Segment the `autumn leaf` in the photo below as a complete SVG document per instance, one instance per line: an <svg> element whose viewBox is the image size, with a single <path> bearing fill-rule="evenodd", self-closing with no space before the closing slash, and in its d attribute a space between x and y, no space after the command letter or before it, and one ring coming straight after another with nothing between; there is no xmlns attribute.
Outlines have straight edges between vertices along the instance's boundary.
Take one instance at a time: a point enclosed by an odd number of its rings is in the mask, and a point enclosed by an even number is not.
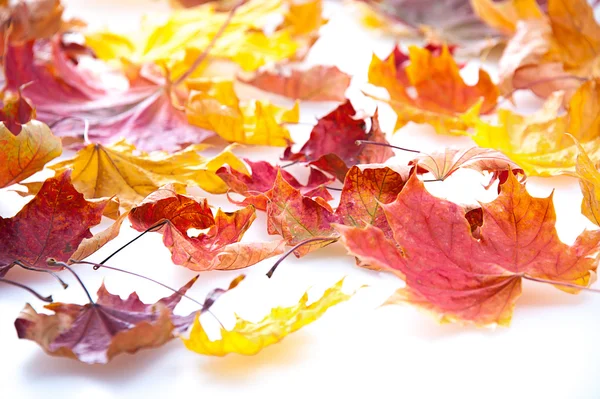
<svg viewBox="0 0 600 399"><path fill-rule="evenodd" d="M163 236L163 243L171 251L173 263L198 271L211 270L228 270L244 268L281 253L284 245L278 241L259 243L243 243L239 242L256 217L254 207L250 206L231 213L225 213L219 209L214 217L205 198L200 200L177 193L170 184L150 194L139 206L132 208L129 217L133 228L139 231L144 231L163 222L167 222L153 231L160 232ZM190 229L202 230L196 237L188 235Z"/></svg>
<svg viewBox="0 0 600 399"><path fill-rule="evenodd" d="M71 171L66 171L53 178L47 179L34 199L25 205L17 215L11 218L0 218L0 276L5 274L16 262L39 269L47 269L46 259L50 257L66 262L77 249L83 240L92 237L90 228L100 223L107 201L93 203L85 200L83 195L76 191L70 181Z"/></svg>
<svg viewBox="0 0 600 399"><path fill-rule="evenodd" d="M429 123L438 133L448 134L467 129L470 124L471 115L490 113L495 107L498 94L498 90L487 73L480 68L478 83L472 86L467 85L460 75L458 66L445 46L439 54L431 49L409 46L409 63L397 63L394 52L385 62L381 60L374 54L369 69L369 83L386 88L390 97L389 103L397 115L395 131L411 121L417 123ZM403 74L398 74L397 65L404 69L408 82L404 82ZM408 94L413 90L415 95ZM440 97L439 92L445 93Z"/></svg>
<svg viewBox="0 0 600 399"><path fill-rule="evenodd" d="M478 17L490 26L508 36L516 33L518 21L523 20L539 19L543 17L543 10L550 1L522 0L505 0L500 2L491 0L471 0L472 9Z"/></svg>
<svg viewBox="0 0 600 399"><path fill-rule="evenodd" d="M511 40L514 44L510 43L500 62L500 87L504 93L511 93L516 89L530 89L540 97L547 97L555 90L565 90L568 98L584 80L598 76L600 69L600 28L594 17L594 8L585 0L548 0L547 16L539 11L531 12L527 21L517 26L515 37Z"/></svg>
<svg viewBox="0 0 600 399"><path fill-rule="evenodd" d="M278 0L251 0L238 7L234 16L219 40L211 51L207 62L217 59L225 59L234 62L247 71L253 71L266 64L292 59L307 43L303 38L305 32L312 34L323 22L320 12L316 16L314 10L320 11L321 1L304 2L311 16L298 13L303 10L288 7L289 2ZM111 32L90 33L86 35L86 42L100 58L106 61L118 61L125 60L129 63L140 65L150 62L166 65L168 69L175 71L189 68L189 61L205 50L211 41L217 34L228 17L228 11L218 12L212 4L206 4L192 9L176 10L162 18L146 18L139 33L131 38ZM283 23L275 28L272 32L266 33L272 24L274 18L283 18ZM176 72L171 78L176 79L180 76Z"/></svg>
<svg viewBox="0 0 600 399"><path fill-rule="evenodd" d="M447 148L442 152L436 152L429 154L421 153L412 162L425 169L433 175L436 180L444 180L450 176L460 168L466 168L475 170L479 172L488 172L492 174L491 184L499 174L505 171L511 171L517 174L524 174L523 170L499 151L487 148L473 147L460 149L454 148Z"/></svg>
<svg viewBox="0 0 600 399"><path fill-rule="evenodd" d="M576 161L576 174L579 178L580 187L583 194L583 198L581 206L581 210L582 214L595 224L600 226L600 175L594 163L587 154L585 150L578 141L574 139L578 151Z"/></svg>
<svg viewBox="0 0 600 399"><path fill-rule="evenodd" d="M415 35L422 36L433 42L454 44L476 53L493 47L505 40L505 35L511 33L506 28L509 23L506 19L512 17L524 17L528 16L522 9L527 9L522 4L512 5L510 1L496 2L498 10L503 11L501 16L497 10L492 10L488 0L363 0L377 11L402 24ZM547 0L539 0L539 4L544 6ZM515 2L526 4L533 0ZM484 15L489 18L483 18L488 24L484 23L481 19Z"/></svg>
<svg viewBox="0 0 600 399"><path fill-rule="evenodd" d="M299 108L297 102L291 110L276 106L266 101L252 100L242 104L235 93L232 80L199 78L188 81L187 86L191 90L186 107L186 112L189 123L202 128L212 130L229 142L257 145L286 146L292 141L288 130L282 123L297 123L299 119Z"/></svg>
<svg viewBox="0 0 600 399"><path fill-rule="evenodd" d="M122 140L110 146L105 146L98 144L90 144L81 150L71 159L49 166L58 174L70 169L73 170L72 183L87 199L111 197L115 195L119 198L121 207L128 210L140 202L149 194L165 184L174 183L181 185L199 186L206 191L214 193L225 193L228 187L215 173L223 164L229 164L237 170L246 172L246 167L231 151L231 146L212 158L205 158L199 155L197 151L207 148L200 145L190 146L183 150L172 154L161 152L146 153L137 151L135 147Z"/></svg>
<svg viewBox="0 0 600 399"><path fill-rule="evenodd" d="M600 159L600 139L598 135L600 131L600 86L598 80L592 80L583 84L572 97L567 106L568 111L566 115L558 115L563 99L563 93L557 92L547 100L542 109L532 115L522 116L505 109L498 110L498 125L492 125L479 120L472 136L475 143L482 147L497 149L521 167L528 176L550 176L575 171L577 149L572 139L564 133L570 133L580 142L592 159Z"/></svg>
<svg viewBox="0 0 600 399"><path fill-rule="evenodd" d="M286 148L282 159L287 160L307 163L335 176L342 182L350 167L359 164L382 163L394 155L391 149L384 146L359 146L355 141L360 140L373 141L388 144L385 134L381 131L376 113L370 120L371 126L368 132L366 128L366 121L362 119L355 119L355 110L350 102L346 101L330 113L320 119L311 132L310 138L297 153L293 153L291 147Z"/></svg>
<svg viewBox="0 0 600 399"><path fill-rule="evenodd" d="M596 258L600 249L600 231L584 231L572 246L562 243L558 237L555 227L556 218L551 196L544 198L531 197L513 174L509 174L497 199L489 203L482 204L483 220L476 239L471 232L472 228L466 218L464 208L451 202L434 197L426 191L422 182L413 174L394 202L382 205L387 220L393 232L393 239L388 239L382 230L372 226L361 228L336 226L348 251L363 263L395 272L406 281L406 287L398 290L387 303L408 302L431 312L442 322L456 321L481 325L509 325L516 302L521 293L521 279L556 283L556 287L574 293L577 287L586 287L591 281L597 266Z"/></svg>
<svg viewBox="0 0 600 399"><path fill-rule="evenodd" d="M177 150L188 144L200 142L215 134L188 124L185 114L173 100L185 95L174 91L165 77L156 71L145 69L138 74L127 89L108 89L103 83L102 77L92 76L67 56L61 36L34 48L34 42L9 46L6 56L5 69L7 88L16 90L25 84L34 82L23 88L23 93L35 106L38 119L52 126L55 134L79 142L84 139L85 123L89 125L87 137L92 142L104 144L112 143L123 137L142 150ZM125 76L118 76L119 81L125 80ZM106 72L110 77L115 78L115 74ZM52 60L46 60L48 52Z"/></svg>
<svg viewBox="0 0 600 399"><path fill-rule="evenodd" d="M293 187L279 174L272 189L265 194L270 200L267 209L267 225L269 234L277 234L282 236L288 245L297 245L314 238L323 238L319 241L315 241L297 248L294 252L298 257L336 241L339 237L331 225L335 223L356 226L373 225L385 230L389 230L380 204L388 203L394 200L403 187L406 180L406 172L404 175L386 167L361 170L358 166L353 166L347 174L341 194L340 204L335 213L330 206L319 198L313 199L302 195L300 191Z"/></svg>
<svg viewBox="0 0 600 399"><path fill-rule="evenodd" d="M253 86L261 90L298 100L309 101L336 101L341 102L345 101L345 92L350 83L351 77L334 66L315 66L305 70L285 68L277 65L275 67L258 71L251 78L238 78L242 82Z"/></svg>
<svg viewBox="0 0 600 399"><path fill-rule="evenodd" d="M23 125L27 124L30 120L35 119L35 112L28 100L21 95L20 90L16 92L4 91L2 101L2 108L0 111L0 120L9 131L15 135L18 135L21 131Z"/></svg>
<svg viewBox="0 0 600 399"><path fill-rule="evenodd" d="M222 167L215 172L229 187L229 192L233 192L244 196L246 198L242 201L237 201L229 197L230 202L239 205L252 205L257 209L265 211L269 200L265 193L273 187L278 173L293 187L299 190L304 195L310 197L320 197L326 201L334 199L324 185L331 183L334 179L327 176L314 168L310 168L309 178L306 185L302 185L293 175L277 166L274 166L265 161L254 162L244 158L244 162L250 166L251 170L251 175L236 170L227 165Z"/></svg>
<svg viewBox="0 0 600 399"><path fill-rule="evenodd" d="M19 338L31 340L39 344L45 352L51 355L76 359L84 363L107 363L116 356L122 353L134 353L141 349L161 346L175 336L185 332L192 322L194 313L188 316L179 316L172 313L182 297L198 278L196 276L176 293L153 304L144 304L134 292L124 301L120 296L112 294L102 284L97 294L98 299L85 305L54 303L44 306L55 313L51 315L38 313L27 303L15 323Z"/></svg>
<svg viewBox="0 0 600 399"><path fill-rule="evenodd" d="M122 223L128 216L128 212L122 212L111 225L104 230L96 234L90 238L86 238L82 240L77 249L70 257L69 262L80 261L88 257L97 251L107 243L118 236Z"/></svg>
<svg viewBox="0 0 600 399"><path fill-rule="evenodd" d="M62 154L62 148L60 139L54 136L48 127L44 124L36 120L32 120L21 126L19 133L15 135L5 126L0 126L0 188L9 186L18 183L37 172L43 169L45 164Z"/></svg>
<svg viewBox="0 0 600 399"><path fill-rule="evenodd" d="M331 307L349 299L353 295L342 293L343 279L336 284L328 289L318 301L308 304L308 296L306 292L296 305L289 307L281 307L273 308L270 314L260 321L255 323L250 322L237 317L236 323L232 330L221 329L221 336L219 340L211 341L200 322L199 317L195 319L189 338L182 338L186 347L190 350L203 355L222 356L232 353L236 353L244 355L255 355L266 347L279 342L288 335L311 323L319 318Z"/></svg>

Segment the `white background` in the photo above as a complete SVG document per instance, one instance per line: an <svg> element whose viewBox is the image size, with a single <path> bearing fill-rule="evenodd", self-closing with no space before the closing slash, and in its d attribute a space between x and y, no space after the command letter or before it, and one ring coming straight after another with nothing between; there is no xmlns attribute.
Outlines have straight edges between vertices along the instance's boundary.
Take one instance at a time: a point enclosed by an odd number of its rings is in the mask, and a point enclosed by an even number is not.
<svg viewBox="0 0 600 399"><path fill-rule="evenodd" d="M299 259L288 258L270 281L263 275L275 261L270 259L242 272L249 275L239 288L219 299L213 310L226 325L231 325L232 312L257 321L273 306L293 304L310 286L315 300L323 290L346 275L348 291L368 283L354 298L329 310L323 318L251 358L233 354L223 358L204 357L188 351L177 338L160 348L117 357L107 365L86 365L73 360L48 356L32 341L18 340L12 323L27 301L40 311L43 304L25 292L9 286L0 287L0 398L45 398L188 397L342 397L349 396L423 398L600 398L600 296L588 293L572 296L545 285L524 281L523 294L518 302L511 327L492 330L452 325L438 325L431 317L409 306L378 307L402 282L391 276L357 268L339 243ZM383 57L392 49L393 41L360 27L350 8L339 3L327 5L326 12L332 18L307 60L311 64L335 64L355 77L348 95L371 113L375 105L361 96L372 51ZM147 275L175 287L183 285L194 273L173 264L159 234L149 234L111 260L108 264ZM561 177L549 179L529 178L528 189L534 196L548 196L554 187L560 238L570 244L584 228L594 228L580 213L581 194L576 179ZM167 9L166 4L143 0L65 1L69 14L79 16L96 26L107 25L119 29L134 27L143 11ZM111 292L125 296L135 289L144 301L154 301L170 292L152 284L114 271L92 271L83 265L76 268L90 291L95 292L103 278ZM495 186L487 193L480 185L485 179L473 171L461 171L444 182L428 183L431 192L459 202L489 201L495 197ZM390 137L392 144L429 151L450 146L470 146L470 139L437 136L428 126L410 125ZM84 294L68 274L62 274L72 285L64 292L49 275L26 272L15 268L8 277L27 283L43 294L53 294L56 301L85 303ZM201 300L211 288L224 287L240 272L205 272L189 294ZM26 201L6 189L0 191L0 217L12 217ZM98 261L138 234L125 222L119 237L90 259ZM276 162L282 149L256 148L239 150L239 155ZM248 241L275 239L266 235L265 217L262 212L244 239ZM336 104L303 106L302 122L312 123ZM519 111L528 112L540 104L529 95L520 95L517 102ZM384 131L391 132L394 120L389 108L381 107ZM292 133L299 144L307 140L310 126L297 126ZM212 205L234 210L224 196L206 195ZM179 311L193 311L193 304L183 299ZM474 64L465 69L467 79L476 79ZM306 178L304 167L298 167L291 172ZM407 157L391 159L388 163L401 165ZM205 321L214 327L215 322L207 317ZM39 180L48 174L33 177Z"/></svg>

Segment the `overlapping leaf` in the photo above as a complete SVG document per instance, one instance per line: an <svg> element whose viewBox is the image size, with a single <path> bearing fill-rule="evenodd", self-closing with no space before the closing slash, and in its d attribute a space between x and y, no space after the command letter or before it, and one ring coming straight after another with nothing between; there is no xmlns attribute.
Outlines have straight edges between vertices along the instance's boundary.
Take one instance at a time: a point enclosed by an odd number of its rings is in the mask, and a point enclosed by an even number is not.
<svg viewBox="0 0 600 399"><path fill-rule="evenodd" d="M154 230L162 234L165 246L172 252L172 262L199 271L216 269L223 270L239 269L250 266L264 259L282 253L284 245L278 241L259 243L260 242L240 243L241 239L256 217L254 207L250 206L231 213L225 213L219 209L214 217L206 199L200 200L177 193L170 184L150 194L139 206L132 208L129 217L133 228L141 232L156 226L161 222L167 222ZM204 231L195 236L189 235L190 228Z"/></svg>
<svg viewBox="0 0 600 399"><path fill-rule="evenodd" d="M236 353L244 355L254 355L266 347L280 341L290 334L311 323L319 318L331 307L350 298L352 294L345 294L342 290L343 280L325 291L323 295L318 301L308 304L308 293L299 300L298 304L290 307L279 307L272 309L270 314L260 321L255 323L250 322L237 317L236 323L232 330L221 329L221 338L212 342L197 317L194 323L189 338L183 338L184 343L188 349L201 354L215 356L224 356L231 353Z"/></svg>
<svg viewBox="0 0 600 399"><path fill-rule="evenodd" d="M54 311L53 315L38 313L27 303L15 323L19 338L35 341L50 355L73 358L85 363L107 363L114 357L122 353L134 353L141 349L161 346L175 336L186 331L193 321L194 313L187 316L174 315L173 311L182 297L198 278L196 277L182 287L179 291L152 304L146 304L141 301L136 293L132 293L124 301L120 296L112 294L102 285L98 291L96 302L84 305L57 303L48 304L44 308Z"/></svg>
<svg viewBox="0 0 600 399"><path fill-rule="evenodd" d="M354 107L347 101L319 120L311 132L310 138L297 153L293 153L291 147L286 148L283 159L292 161L305 162L337 177L340 181L344 180L346 174L351 167L358 164L382 163L394 155L391 149L384 146L359 146L355 141L360 140L373 141L384 144L388 144L384 133L380 130L377 114L370 119L371 127L367 132L366 127L366 121L362 119L356 119Z"/></svg>
<svg viewBox="0 0 600 399"><path fill-rule="evenodd" d="M431 49L412 46L409 49L409 63L398 61L394 52L384 62L374 54L369 69L369 83L386 88L390 97L389 103L397 114L396 131L410 121L417 123L427 123L433 126L438 133L448 134L469 128L470 116L491 112L495 107L499 91L485 70L480 69L478 82L472 86L467 85L459 74L459 69L446 46L439 54ZM404 69L405 74L398 72L398 67ZM414 91L414 96L409 92Z"/></svg>

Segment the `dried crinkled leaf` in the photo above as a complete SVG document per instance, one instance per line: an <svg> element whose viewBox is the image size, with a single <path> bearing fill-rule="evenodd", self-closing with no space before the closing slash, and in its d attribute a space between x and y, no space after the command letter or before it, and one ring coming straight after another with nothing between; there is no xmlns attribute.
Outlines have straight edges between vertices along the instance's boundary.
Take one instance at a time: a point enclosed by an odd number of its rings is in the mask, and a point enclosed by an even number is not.
<svg viewBox="0 0 600 399"><path fill-rule="evenodd" d="M21 43L37 39L45 39L49 38L67 25L62 20L64 8L59 0L27 0L14 3L10 6L7 4L2 6L0 10L0 36L2 39L0 42L1 48L0 53L3 53L5 46L5 39L12 43Z"/></svg>
<svg viewBox="0 0 600 399"><path fill-rule="evenodd" d="M47 126L41 122L33 120L23 125L19 133L15 135L4 126L0 126L0 188L16 184L44 168L44 165L53 159L61 155L62 151L61 142L59 138L55 137Z"/></svg>
<svg viewBox="0 0 600 399"><path fill-rule="evenodd" d="M386 88L390 96L389 103L397 115L396 130L402 127L411 121L417 123L427 123L433 126L438 133L448 134L468 128L473 115L491 112L495 107L498 95L498 90L487 73L480 69L478 82L472 86L467 85L460 75L458 66L445 46L439 55L426 48L409 46L410 63L398 65L405 70L408 81L403 83L402 75L398 71L394 53L383 62L374 54L369 69L369 83ZM415 91L413 95L408 91Z"/></svg>
<svg viewBox="0 0 600 399"><path fill-rule="evenodd" d="M7 272L16 260L29 266L41 269L47 269L46 259L50 257L66 263L84 239L93 237L90 228L100 223L103 211L106 206L107 201L93 203L85 200L83 195L76 191L70 181L71 171L66 171L53 178L46 180L39 192L32 201L26 204L17 215L11 218L0 218L0 276Z"/></svg>
<svg viewBox="0 0 600 399"><path fill-rule="evenodd" d="M230 191L244 196L246 198L242 201L236 201L230 197L229 200L238 205L252 205L257 209L265 211L269 200L265 193L272 188L278 173L293 187L299 190L304 195L310 197L320 197L326 201L334 199L324 185L331 183L334 179L327 176L318 170L311 168L307 184L304 185L297 181L295 177L286 171L265 161L254 162L246 159L244 161L250 166L252 173L250 175L236 170L227 165L220 168L216 173L228 186Z"/></svg>
<svg viewBox="0 0 600 399"><path fill-rule="evenodd" d="M480 19L485 10L490 13L488 1L472 0L363 0L374 8L404 25L413 31L413 34L420 35L440 43L456 44L462 47L475 52L481 52L502 42L505 38L504 34L510 33L506 28L505 18L509 15L526 16L520 8L526 9L523 4L514 6L507 1L501 2L499 7L503 12L502 23L491 23L489 27ZM539 4L544 6L547 0L539 0ZM520 0L516 3L531 3ZM492 22L492 18L488 18L488 22ZM493 17L500 18L495 13Z"/></svg>
<svg viewBox="0 0 600 399"><path fill-rule="evenodd" d="M488 172L495 176L501 172L511 170L515 173L524 173L522 169L499 151L487 148L472 147L463 149L451 148L446 148L444 152L436 152L429 154L421 153L413 162L418 164L418 166L427 170L438 180L444 180L461 168L467 168L475 170L479 172Z"/></svg>
<svg viewBox="0 0 600 399"><path fill-rule="evenodd" d="M522 116L507 110L498 110L498 125L492 125L479 120L472 137L479 146L499 150L522 168L528 176L548 176L575 171L577 149L572 139L564 133L570 133L579 141L593 160L600 160L600 81L592 80L585 83L578 89L569 102L567 115L557 116L563 101L561 92L553 95L547 100L542 109L532 115Z"/></svg>
<svg viewBox="0 0 600 399"><path fill-rule="evenodd" d="M394 155L391 149L385 146L357 145L356 140L362 140L375 141L380 143L389 144L379 126L377 114L370 118L371 125L370 129L366 131L366 121L362 119L355 119L355 108L347 101L319 120L311 132L310 138L297 153L293 153L291 146L286 149L282 159L293 161L307 162L316 167L335 176L338 180L343 181L348 170L353 166L359 164L382 163Z"/></svg>
<svg viewBox="0 0 600 399"><path fill-rule="evenodd" d="M270 69L260 70L248 79L240 78L241 81L265 91L273 93L298 100L311 101L345 101L345 92L350 83L351 77L334 66L322 66L318 65L306 70L294 69L289 69L279 66Z"/></svg>
<svg viewBox="0 0 600 399"><path fill-rule="evenodd" d="M172 254L172 261L176 264L198 271L219 269L224 270L237 269L247 267L283 252L284 244L280 241L243 243L239 242L256 217L254 207L250 206L232 213L225 213L219 209L214 217L205 199L200 201L189 196L181 195L174 191L170 184L150 194L139 206L132 208L129 217L133 228L139 231L144 231L164 221L168 222L153 231L163 234L163 242ZM196 237L187 232L191 229L202 230Z"/></svg>
<svg viewBox="0 0 600 399"><path fill-rule="evenodd" d="M284 16L284 21L282 26L291 30L291 32L296 38L306 36L316 36L321 26L327 23L329 21L323 17L323 0L286 0L288 9Z"/></svg>
<svg viewBox="0 0 600 399"><path fill-rule="evenodd" d="M186 52L201 52L207 47L228 17L228 11L218 12L211 3L191 9L177 10L166 16L144 18L141 29L136 35L118 35L111 32L90 33L86 35L86 43L104 60L120 61L124 59L134 64L153 62L166 65L171 71L180 69L177 64L186 63L184 70L190 66ZM300 27L310 25L312 30L315 23L311 21L300 21L304 25L289 25L283 24L270 33L265 33L272 24L274 18L284 16L288 9L288 3L280 0L250 0L238 8L229 25L210 53L209 59L228 59L238 64L246 71L256 70L263 65L292 58L306 43L301 37L296 37ZM173 78L179 78L176 73Z"/></svg>
<svg viewBox="0 0 600 399"><path fill-rule="evenodd" d="M508 35L514 34L517 29L518 21L536 19L542 18L544 14L539 4L545 5L548 1L524 0L506 0L502 1L484 0L471 0L472 9L478 17L490 26L498 31Z"/></svg>
<svg viewBox="0 0 600 399"><path fill-rule="evenodd" d="M197 317L193 325L189 339L181 338L188 349L200 354L216 356L224 356L231 353L238 353L244 355L253 355L270 345L277 343L290 334L311 323L319 318L331 307L350 298L353 294L345 294L342 290L343 280L325 291L323 295L318 301L308 304L308 294L304 294L296 306L273 308L268 316L256 323L249 322L238 317L235 325L232 330L221 329L221 336L219 340L211 341Z"/></svg>
<svg viewBox="0 0 600 399"><path fill-rule="evenodd" d="M585 287L591 282L598 263L597 259L600 248L600 231L584 231L572 246L562 243L558 237L555 227L556 218L551 196L547 198L533 198L511 173L501 188L500 196L490 203L482 204L483 220L476 239L471 232L472 228L466 218L464 208L451 202L434 197L426 191L422 182L413 174L395 202L382 206L395 239L388 239L380 229L370 226L363 229L336 226L349 253L358 257L361 262L395 272L406 281L406 287L401 289L389 299L388 303L409 302L435 314L441 322L456 321L481 325L509 325L517 298L521 295L521 279L542 279L577 287ZM555 284L556 288L575 293L576 289Z"/></svg>
<svg viewBox="0 0 600 399"><path fill-rule="evenodd" d="M299 119L299 108L297 103L292 109L285 109L264 101L254 100L241 104L234 90L233 81L229 80L214 80L199 78L188 82L188 87L191 91L186 107L186 112L189 123L215 132L229 142L257 145L286 146L291 142L289 131L282 123L297 123Z"/></svg>
<svg viewBox="0 0 600 399"><path fill-rule="evenodd" d="M96 143L109 144L123 137L142 150L177 150L190 143L199 143L215 133L190 125L178 104L185 100L185 94L167 84L166 78L160 72L143 69L128 84L124 76L106 71L97 76L107 65L93 64L98 68L85 71L82 67L86 62L73 61L66 52L64 43L58 35L49 42L37 43L29 42L22 45L9 45L5 61L7 87L13 91L25 84L35 82L23 88L23 92L35 106L38 119L52 126L56 135L69 138L79 143L84 140L85 123L89 124L88 139ZM107 83L117 81L130 87L109 88ZM86 54L85 60L98 62Z"/></svg>
<svg viewBox="0 0 600 399"><path fill-rule="evenodd" d="M97 302L84 305L57 303L48 304L44 308L54 311L53 315L38 313L27 303L15 323L19 338L36 341L49 355L73 358L85 363L107 363L114 357L122 353L134 353L141 349L161 346L175 336L185 332L192 322L194 315L178 316L172 313L184 293L196 282L197 276L171 296L163 298L153 304L144 304L134 292L124 301L120 296L111 294L103 284L99 289Z"/></svg>
<svg viewBox="0 0 600 399"><path fill-rule="evenodd" d="M332 227L332 223L336 223L354 226L374 225L386 231L390 231L380 205L394 201L406 181L406 174L401 174L386 167L361 170L358 166L353 166L346 176L339 206L334 213L330 206L318 198L314 200L303 195L296 189L289 184L279 175L275 182L273 189L266 193L270 201L267 208L267 222L269 234L278 234L282 236L288 245L295 245L312 238L325 238L321 241L316 241L299 247L294 253L298 256L302 256L312 251L327 245L337 240L339 236Z"/></svg>
<svg viewBox="0 0 600 399"><path fill-rule="evenodd" d="M73 255L71 255L70 259L76 261L81 261L97 251L107 243L118 236L122 223L128 216L128 212L124 212L116 218L116 219L109 227L90 238L86 238L82 241Z"/></svg>
<svg viewBox="0 0 600 399"><path fill-rule="evenodd" d="M161 152L144 153L136 150L134 146L122 140L110 146L91 144L82 149L71 159L53 165L49 168L59 173L68 169L73 169L72 183L87 199L117 196L123 209L129 209L139 203L149 194L163 185L170 183L178 183L182 185L199 186L206 191L214 193L225 193L228 186L214 173L226 163L241 171L246 171L245 165L227 148L213 158L205 158L199 155L197 151L207 148L200 145L190 146L183 150L172 154Z"/></svg>
<svg viewBox="0 0 600 399"><path fill-rule="evenodd" d="M511 41L515 41L514 45L509 44L510 51L504 53L500 65L501 86L504 92L514 89L529 88L540 97L548 97L554 90L565 90L568 99L582 81L593 77L597 77L600 71L600 27L594 17L594 8L585 0L548 0L547 16L539 16L531 15L530 18L536 21L519 26L521 31ZM537 41L526 47L518 48L529 38L533 38Z"/></svg>
<svg viewBox="0 0 600 399"><path fill-rule="evenodd" d="M0 121L9 131L15 135L18 135L21 131L23 125L27 124L30 120L35 119L35 111L27 99L22 96L20 90L14 93L9 91L4 92L2 97L2 109L0 109Z"/></svg>
<svg viewBox="0 0 600 399"><path fill-rule="evenodd" d="M582 214L595 224L600 226L600 173L597 169L596 166L589 157L583 147L575 140L578 151L576 162L576 173L579 178L580 187L583 194L581 209Z"/></svg>

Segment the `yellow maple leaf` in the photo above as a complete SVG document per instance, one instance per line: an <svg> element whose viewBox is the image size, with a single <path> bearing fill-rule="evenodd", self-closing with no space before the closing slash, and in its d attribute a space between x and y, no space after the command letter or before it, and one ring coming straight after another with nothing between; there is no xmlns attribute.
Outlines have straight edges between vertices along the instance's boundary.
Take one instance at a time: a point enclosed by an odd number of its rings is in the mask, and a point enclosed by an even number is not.
<svg viewBox="0 0 600 399"><path fill-rule="evenodd" d="M32 120L21 127L21 131L16 135L3 125L5 124L0 125L0 188L18 183L37 172L43 169L44 165L51 160L61 155L62 148L60 139L54 136L48 126L43 123L36 120Z"/></svg>
<svg viewBox="0 0 600 399"><path fill-rule="evenodd" d="M509 34L513 34L516 30L517 21L521 20L534 19L543 18L544 14L538 5L537 0L507 0L499 2L491 0L471 0L471 5L475 13L485 22L490 26L502 32Z"/></svg>
<svg viewBox="0 0 600 399"><path fill-rule="evenodd" d="M479 146L499 150L524 169L526 174L532 176L551 176L575 171L577 148L572 139L564 133L569 133L581 143L592 159L600 160L600 79L585 82L575 93L569 102L567 115L558 116L563 100L563 92L556 92L547 100L541 110L531 116L522 116L507 110L498 110L498 125L492 125L479 120L472 137Z"/></svg>
<svg viewBox="0 0 600 399"><path fill-rule="evenodd" d="M297 103L290 110L276 106L265 101L253 100L241 105L235 92L232 80L200 78L188 81L188 88L191 90L186 108L186 113L191 124L214 131L228 141L246 144L258 145L287 146L291 141L289 130L281 123L297 123L299 119L299 107Z"/></svg>
<svg viewBox="0 0 600 399"><path fill-rule="evenodd" d="M270 345L277 343L290 334L318 319L331 307L350 298L353 294L346 294L342 292L343 279L327 290L319 300L308 305L308 295L305 293L297 305L289 307L279 307L272 309L270 314L257 323L248 322L238 317L235 326L232 330L221 329L221 339L212 342L197 317L194 323L188 339L183 338L183 342L188 349L201 354L216 356L224 356L230 353L237 353L245 355L253 355Z"/></svg>
<svg viewBox="0 0 600 399"><path fill-rule="evenodd" d="M227 186L215 173L222 165L227 164L244 173L248 173L244 164L231 151L230 146L213 158L204 158L196 152L207 147L200 145L190 146L183 150L171 154L159 151L147 154L136 150L134 146L122 140L107 147L99 144L90 144L81 150L71 159L50 166L57 174L67 169L72 169L72 185L88 199L117 196L122 208L129 210L133 206L142 201L147 195L168 183L178 183L182 185L196 185L211 193L223 193L227 191Z"/></svg>
<svg viewBox="0 0 600 399"><path fill-rule="evenodd" d="M576 160L576 174L579 179L580 186L583 196L581 208L582 214L595 224L600 226L600 173L595 165L579 142L574 139L578 152Z"/></svg>
<svg viewBox="0 0 600 399"><path fill-rule="evenodd" d="M433 126L438 133L455 134L468 128L474 115L490 112L495 106L498 94L498 90L487 73L480 69L478 83L473 86L467 85L461 77L459 69L447 47L443 47L439 56L425 48L410 46L406 65L393 53L384 61L373 55L369 69L369 83L386 88L390 96L389 103L397 115L396 130L402 127L409 122L427 123ZM416 94L410 95L411 89Z"/></svg>
<svg viewBox="0 0 600 399"><path fill-rule="evenodd" d="M210 52L210 59L225 58L237 63L245 70L252 71L267 63L280 61L292 58L306 43L304 36L313 34L324 21L320 15L322 7L321 0L317 0L302 4L281 0L250 0L238 8L235 14ZM154 62L165 66L174 73L170 77L174 80L180 76L177 71L188 69L195 59L193 55L201 53L211 42L225 23L229 15L229 11L219 11L214 4L205 4L192 9L174 10L165 21L164 15L153 18L146 17L139 32L125 36L107 32L90 33L86 35L86 44L92 48L102 60L119 62L126 60L134 64ZM273 21L278 15L287 22L272 29ZM265 33L270 27L273 32Z"/></svg>

